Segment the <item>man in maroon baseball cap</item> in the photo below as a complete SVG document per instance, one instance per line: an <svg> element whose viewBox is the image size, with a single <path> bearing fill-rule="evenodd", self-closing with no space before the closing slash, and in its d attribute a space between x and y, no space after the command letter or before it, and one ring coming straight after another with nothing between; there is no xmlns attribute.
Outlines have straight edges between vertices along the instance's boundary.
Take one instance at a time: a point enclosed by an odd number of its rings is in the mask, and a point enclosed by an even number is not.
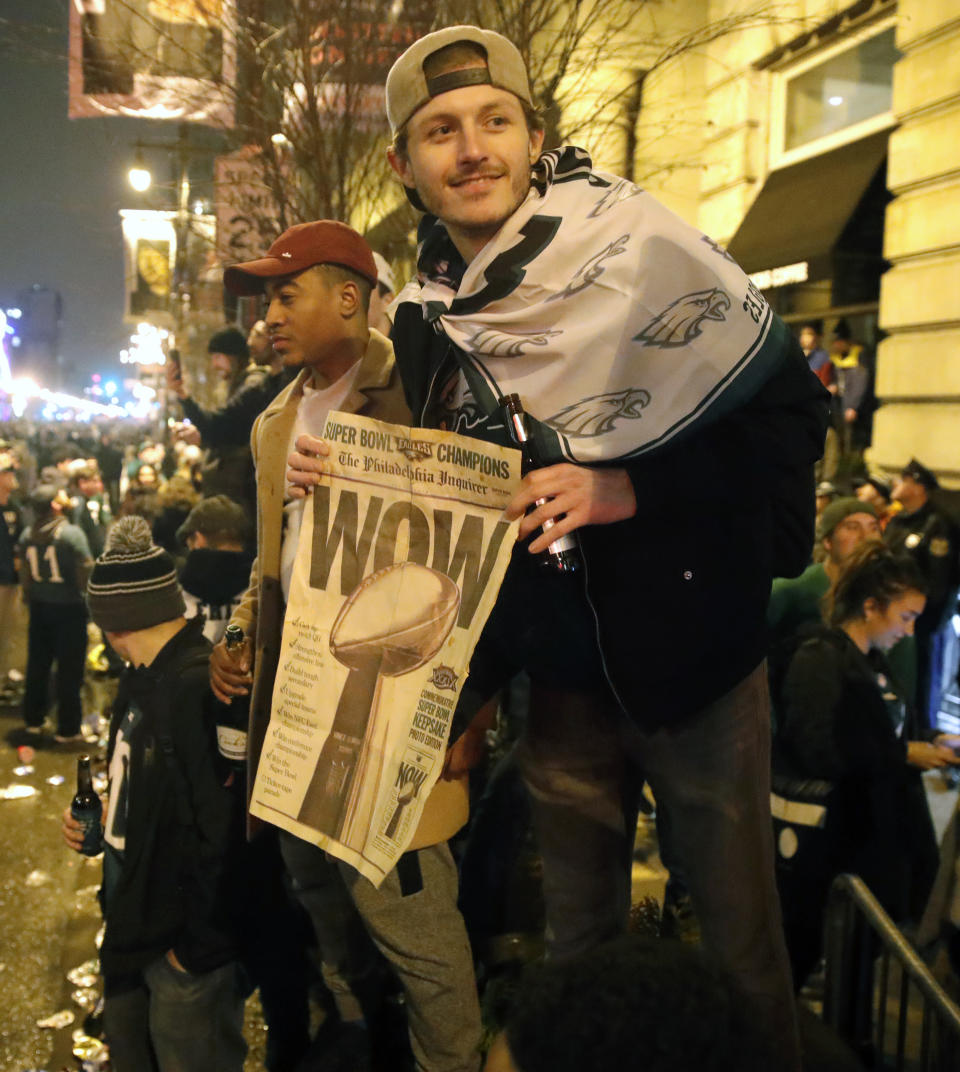
<svg viewBox="0 0 960 1072"><path fill-rule="evenodd" d="M372 289L376 286L377 270L372 251L361 235L341 222L322 220L291 226L270 246L265 257L226 268L223 281L228 291L244 296L266 293L270 303L265 323L274 351L282 355L285 365L312 369L309 385L314 388L332 385L352 372L372 341L366 318ZM377 335L377 347L387 342Z"/></svg>
<svg viewBox="0 0 960 1072"><path fill-rule="evenodd" d="M239 661L219 642L211 653L211 687L222 701L249 693L248 778L253 784L269 722L285 610L300 536L304 499L285 492L288 457L313 462L330 451L321 437L328 413L337 410L408 426L411 419L396 370L391 342L368 324L369 299L379 276L371 249L359 234L342 223L324 220L296 225L282 234L262 258L227 268L223 279L228 290L246 296L265 292L270 304L264 320L274 349L298 375L256 419L251 438L257 478L257 557L247 591L230 619L247 637ZM458 782L444 781L431 793L403 867L392 871L377 888L346 863L328 859L323 850L285 830L279 832L281 854L315 926L325 976L334 980L339 1017L359 1034L378 1031L377 998L367 980L378 977L378 967L369 962L367 945L356 946L356 912L390 961L404 988L412 1046L418 1067L440 1072L476 1072L479 1066L480 1015L469 943L457 905L456 869L446 842L466 818L466 774ZM325 891L323 899L310 894L320 887ZM451 804L451 795L464 803L462 808Z"/></svg>
<svg viewBox="0 0 960 1072"><path fill-rule="evenodd" d="M325 264L351 270L375 287L377 279L377 269L372 251L362 236L345 224L336 221L322 220L294 225L286 230L270 247L264 257L229 267L224 272L225 287L232 293L243 296L263 293L267 280L297 273L319 264Z"/></svg>

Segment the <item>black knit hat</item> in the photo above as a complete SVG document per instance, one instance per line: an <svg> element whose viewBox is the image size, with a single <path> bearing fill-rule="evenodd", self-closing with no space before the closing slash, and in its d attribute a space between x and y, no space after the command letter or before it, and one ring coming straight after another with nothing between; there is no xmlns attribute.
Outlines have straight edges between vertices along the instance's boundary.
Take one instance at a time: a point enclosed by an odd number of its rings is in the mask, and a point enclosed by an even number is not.
<svg viewBox="0 0 960 1072"><path fill-rule="evenodd" d="M164 550L153 543L149 524L141 517L133 515L118 520L108 532L105 550L94 564L87 586L87 602L93 621L106 632L121 632L142 630L184 615L186 609L172 557Z"/></svg>
<svg viewBox="0 0 960 1072"><path fill-rule="evenodd" d="M243 365L249 360L249 350L245 335L236 328L229 327L216 332L210 339L208 343L208 354L220 353L237 358Z"/></svg>

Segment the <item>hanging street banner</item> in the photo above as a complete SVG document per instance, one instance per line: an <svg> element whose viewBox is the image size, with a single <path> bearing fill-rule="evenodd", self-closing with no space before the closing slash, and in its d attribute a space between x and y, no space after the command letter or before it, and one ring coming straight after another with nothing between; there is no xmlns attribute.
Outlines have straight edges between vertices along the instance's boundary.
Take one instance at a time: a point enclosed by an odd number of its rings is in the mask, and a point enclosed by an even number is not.
<svg viewBox="0 0 960 1072"><path fill-rule="evenodd" d="M214 205L217 222L218 257L226 265L257 259L285 228L280 225L274 193L266 183L259 147L250 144L232 153L218 156L214 164ZM280 175L281 181L290 181L289 168L283 167Z"/></svg>
<svg viewBox="0 0 960 1072"><path fill-rule="evenodd" d="M331 445L329 477L307 497L285 619L269 724L251 798L250 813L325 849L379 885L411 842L426 801L442 770L451 721L477 639L494 603L520 526L506 521L502 513L520 482L520 452L449 433L391 425L352 415L331 412L323 436Z"/></svg>
<svg viewBox="0 0 960 1072"><path fill-rule="evenodd" d="M117 116L199 122L221 127L233 125L233 87L235 75L235 0L71 0L69 30L69 93L68 114L70 118Z"/></svg>
<svg viewBox="0 0 960 1072"><path fill-rule="evenodd" d="M216 322L222 322L222 269L215 259L215 218L211 215L191 215L183 222L177 212L162 210L120 210L124 245L125 305L124 319L134 324L146 320L172 329L176 321L172 289L179 237L185 241L185 278L189 280L190 308L193 312L210 312Z"/></svg>

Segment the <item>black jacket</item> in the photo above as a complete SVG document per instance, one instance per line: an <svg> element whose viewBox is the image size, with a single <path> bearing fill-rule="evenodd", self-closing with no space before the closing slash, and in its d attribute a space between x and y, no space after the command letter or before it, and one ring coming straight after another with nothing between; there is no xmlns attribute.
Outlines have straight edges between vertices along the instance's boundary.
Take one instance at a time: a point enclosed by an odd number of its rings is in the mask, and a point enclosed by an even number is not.
<svg viewBox="0 0 960 1072"><path fill-rule="evenodd" d="M134 703L144 715L130 739L128 796L122 868L106 905L106 930L100 957L105 975L138 971L171 948L186 970L201 974L229 961L234 955L234 941L225 924L231 891L224 876L236 847L235 799L224 786L217 753L214 703L208 684L209 643L202 637L202 618L189 623L164 646L150 667L124 671L112 715L108 755L112 757L120 724ZM112 784L111 794L121 790Z"/></svg>
<svg viewBox="0 0 960 1072"><path fill-rule="evenodd" d="M254 421L292 377L285 370L275 375L261 370L255 374L251 373L220 409L212 410L205 409L190 397L180 400L184 415L197 427L205 447L248 447Z"/></svg>
<svg viewBox="0 0 960 1072"><path fill-rule="evenodd" d="M625 712L644 728L655 729L692 714L730 690L763 660L766 647L765 615L773 576L796 576L808 565L814 530L814 462L820 457L828 419L828 394L810 369L798 344L776 319L782 356L779 368L740 408L662 449L618 466L626 468L636 490L637 514L626 521L580 529L588 595L593 608L607 677ZM427 419L450 342L424 322L418 306L410 302L399 306L392 335L398 366L415 422ZM483 654L482 637L470 671L477 681Z"/></svg>
<svg viewBox="0 0 960 1072"><path fill-rule="evenodd" d="M80 495L76 501L72 521L85 533L93 558L98 558L104 550L107 529L112 521L112 516L106 496L90 498Z"/></svg>
<svg viewBox="0 0 960 1072"><path fill-rule="evenodd" d="M909 715L899 736L884 700L884 692L900 694L882 657L864 655L842 631L815 625L808 628L786 670L779 696L775 696L779 727L774 741L773 775L796 779L820 779L834 784L827 801L826 851L833 873L845 870L859 874L895 919L921 913L937 867L937 845L919 771L906 763L906 740L919 737ZM878 682L878 671L883 676L884 688Z"/></svg>
<svg viewBox="0 0 960 1072"><path fill-rule="evenodd" d="M198 427L205 452L201 473L203 496L225 495L252 512L256 501L254 471L249 444L252 427L257 416L280 390L283 376L270 376L264 368L248 368L222 408L214 411L205 410L188 397L181 402L184 414Z"/></svg>

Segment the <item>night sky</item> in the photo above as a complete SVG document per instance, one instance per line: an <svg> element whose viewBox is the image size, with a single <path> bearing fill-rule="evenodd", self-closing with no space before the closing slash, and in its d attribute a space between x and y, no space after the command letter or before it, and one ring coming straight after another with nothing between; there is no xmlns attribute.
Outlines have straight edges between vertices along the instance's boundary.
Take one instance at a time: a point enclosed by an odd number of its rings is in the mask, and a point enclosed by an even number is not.
<svg viewBox="0 0 960 1072"><path fill-rule="evenodd" d="M0 303L8 309L19 291L36 283L60 291L64 303L60 349L69 387L89 382L89 373L119 370L119 351L128 343L131 328L123 323L123 258L119 208L153 207L129 189L126 176L138 138L166 141L176 137L175 124L112 118L67 119L67 44L68 0L0 0L0 100L3 106L0 127ZM148 162L158 177L169 178L169 164L155 153ZM24 36L10 29L8 20L33 24Z"/></svg>

